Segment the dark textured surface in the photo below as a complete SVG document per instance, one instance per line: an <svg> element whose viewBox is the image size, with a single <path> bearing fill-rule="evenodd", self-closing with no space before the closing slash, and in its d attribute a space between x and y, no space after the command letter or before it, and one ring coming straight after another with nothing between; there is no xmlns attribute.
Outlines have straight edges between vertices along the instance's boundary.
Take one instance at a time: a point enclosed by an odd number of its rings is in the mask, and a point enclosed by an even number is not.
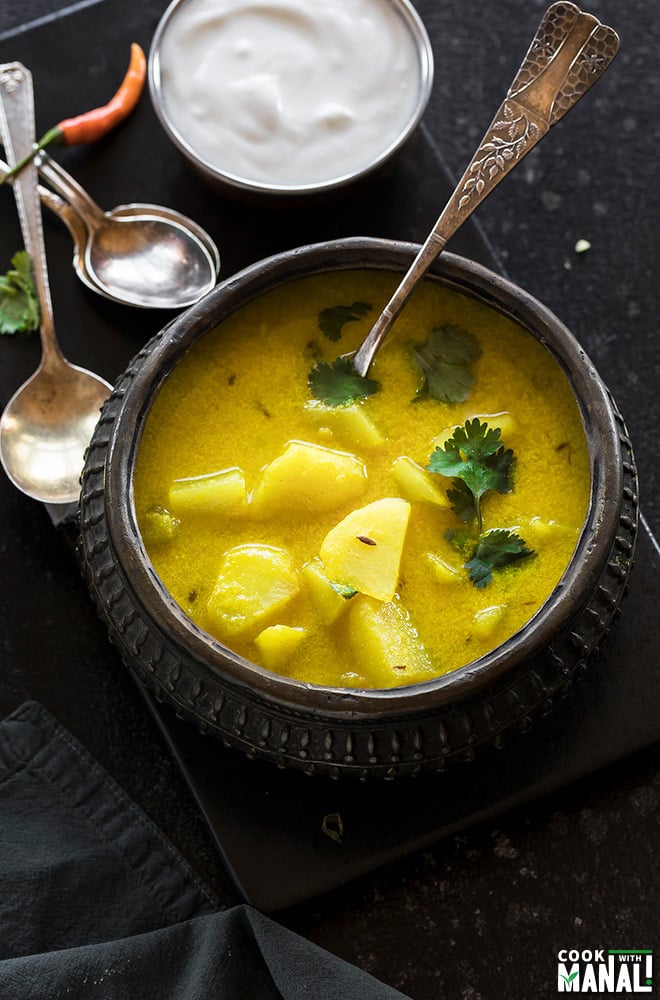
<svg viewBox="0 0 660 1000"><path fill-rule="evenodd" d="M419 1000L551 997L556 991L556 950L561 947L658 947L660 759L657 746L525 808L283 915L287 924ZM589 8L621 32L622 50L605 78L488 201L478 216L513 278L555 310L580 338L616 396L631 431L639 463L643 510L656 535L660 530L657 455L659 357L657 257L660 210L655 174L660 143L659 82L656 41L660 33L660 8L646 0L602 0ZM3 582L0 612L3 713L35 694L68 726L181 847L196 868L228 899L232 897L209 839L131 683L106 641L83 587L41 508L12 491L2 480L2 567L22 560L22 573ZM422 127L457 172L464 166L509 82L546 3L509 0L499 3L419 0L418 6L430 31L436 58L436 86ZM121 76L127 53L72 31L70 60L65 45L53 48L50 68L37 81L40 126L108 95L93 83L111 65ZM56 316L75 312L83 326L88 315L107 332L74 358L114 379L118 355L127 358L159 322L102 302L81 288L72 276L55 290ZM198 217L221 243L227 274L238 264L238 252L223 243L223 221L241 218L257 249L270 241L291 245L272 217L219 200L209 219L199 215L195 180L165 143L155 143L150 164L156 183L172 191L171 205ZM147 104L121 133L94 150L74 151L64 160L101 201L111 188L114 162L132 163L138 181L142 175L131 130L154 127ZM383 182L384 226L371 219L374 234L420 239L433 219L413 209L404 223L394 204L417 147L413 144L396 170ZM12 357L11 386L6 368L0 371L2 403L15 386L16 372L28 371L37 353L33 340L1 345ZM0 33L48 10L46 2L15 4L4 1L0 10ZM50 645L62 627L52 617L61 606L73 608L66 657ZM78 105L63 107L57 96L77 90L62 78L89 66L90 85L77 94ZM0 58L30 60L31 33L1 42ZM150 30L138 6L124 24L126 48L134 37L148 45ZM85 709L72 705L69 675L90 676ZM49 254L69 254L68 236L53 224L48 226ZM0 203L4 246L14 219L6 192ZM152 196L136 179L136 192L117 193L117 200ZM573 249L578 238L590 239L593 248L580 256ZM424 192L424 204L431 204L432 178ZM38 692L30 667L39 671Z"/></svg>

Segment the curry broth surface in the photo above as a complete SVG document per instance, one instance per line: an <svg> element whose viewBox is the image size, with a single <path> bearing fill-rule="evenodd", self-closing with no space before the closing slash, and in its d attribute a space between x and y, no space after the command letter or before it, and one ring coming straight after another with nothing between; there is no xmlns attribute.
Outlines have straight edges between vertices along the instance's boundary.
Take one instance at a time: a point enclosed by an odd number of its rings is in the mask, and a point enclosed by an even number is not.
<svg viewBox="0 0 660 1000"><path fill-rule="evenodd" d="M369 370L382 389L362 403L387 440L382 447L364 451L320 433L303 407L308 400L307 375L316 359L329 361L359 345L395 285L395 277L382 272L340 272L298 279L248 304L195 344L168 377L154 401L140 444L134 479L135 504L141 529L148 510L166 506L171 481L237 466L243 469L249 491L263 468L293 440L311 442L354 454L366 462L368 489L358 500L306 520L285 515L261 521L247 512L220 518L184 518L173 541L148 546L150 558L165 586L188 615L210 633L206 609L224 552L241 543L262 543L287 549L298 569L317 555L326 533L352 510L379 498L401 495L389 467L396 458L406 454L425 467L430 458L433 437L475 415L510 412L516 428L501 438L516 456L512 492L504 495L489 493L483 502L484 528L516 528L536 555L494 573L493 583L481 590L472 585L463 569L460 583L440 583L426 555L432 552L457 568L463 560L445 538L446 530L461 527L452 511L413 501L402 561L398 593L433 662L432 676L449 672L490 651L521 628L548 598L571 558L588 506L590 482L588 452L578 408L564 372L546 349L511 320L475 300L429 281L420 285ZM253 662L261 662L253 639L265 623L305 627L307 636L282 672L314 683L347 686L374 686L352 664L347 649L347 615L331 626L321 624L304 586L281 614L237 638L216 637ZM410 344L424 343L432 326L453 323L476 336L483 353L474 366L476 380L466 403L447 404L431 399L411 403L421 378L410 356ZM316 321L322 308L356 301L369 302L373 308L363 319L345 324L340 342L332 343L320 332ZM529 537L526 527L535 516L557 524L548 538ZM475 614L497 607L499 619L490 632L474 628ZM403 676L392 679L392 686L422 679ZM435 477L445 491L452 480Z"/></svg>

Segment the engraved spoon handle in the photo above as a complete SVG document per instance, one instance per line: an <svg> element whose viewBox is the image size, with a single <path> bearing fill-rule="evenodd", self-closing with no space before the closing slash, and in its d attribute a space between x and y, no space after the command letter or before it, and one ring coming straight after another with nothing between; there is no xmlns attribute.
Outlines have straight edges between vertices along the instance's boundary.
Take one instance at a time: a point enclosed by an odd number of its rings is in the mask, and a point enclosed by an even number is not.
<svg viewBox="0 0 660 1000"><path fill-rule="evenodd" d="M56 341L45 248L40 201L37 189L37 167L30 162L15 178L13 186L25 248L31 259L34 278L41 315L40 333L43 353L42 365L47 366L58 363L62 356ZM19 62L0 65L0 134L11 163L16 163L31 152L35 136L35 121L32 76L29 70Z"/></svg>
<svg viewBox="0 0 660 1000"><path fill-rule="evenodd" d="M351 361L356 372L365 377L379 347L411 293L434 260L457 230L494 188L603 74L618 50L619 38L615 31L566 0L561 0L548 8L523 61L503 101L446 206L406 274Z"/></svg>
<svg viewBox="0 0 660 1000"><path fill-rule="evenodd" d="M105 213L81 185L55 160L50 157L46 151L42 149L36 157L36 164L40 174L52 187L56 192L70 204L84 222L91 232L103 225L105 221Z"/></svg>

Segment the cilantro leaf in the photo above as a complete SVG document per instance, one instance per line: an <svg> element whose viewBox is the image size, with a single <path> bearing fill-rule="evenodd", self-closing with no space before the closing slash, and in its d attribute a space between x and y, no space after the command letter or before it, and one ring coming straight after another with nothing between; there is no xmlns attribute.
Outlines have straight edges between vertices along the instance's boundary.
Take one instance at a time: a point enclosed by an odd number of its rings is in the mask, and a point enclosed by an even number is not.
<svg viewBox="0 0 660 1000"><path fill-rule="evenodd" d="M19 251L12 258L11 262L13 266L5 275L0 276L0 334L12 334L37 328L40 322L40 312L32 275L31 261L26 251Z"/></svg>
<svg viewBox="0 0 660 1000"><path fill-rule="evenodd" d="M453 512L465 523L469 523L474 520L477 515L475 497L469 486L461 478L456 478L452 487L446 491Z"/></svg>
<svg viewBox="0 0 660 1000"><path fill-rule="evenodd" d="M481 535L472 557L465 565L471 582L478 588L482 589L492 582L492 570L509 565L522 558L526 558L534 555L533 550L528 549L524 540L512 530L506 529L494 529Z"/></svg>
<svg viewBox="0 0 660 1000"><path fill-rule="evenodd" d="M447 324L432 329L425 344L413 349L413 358L423 377L423 381L414 400L429 397L448 403L460 402L467 399L475 379L471 367L481 354L481 349L473 335L452 325Z"/></svg>
<svg viewBox="0 0 660 1000"><path fill-rule="evenodd" d="M330 364L323 362L318 362L311 370L308 376L308 383L310 391L313 397L332 407L340 407L349 405L376 392L380 387L380 382L360 375L355 371L351 358L339 357Z"/></svg>
<svg viewBox="0 0 660 1000"><path fill-rule="evenodd" d="M338 341L341 337L344 325L348 322L357 320L371 310L371 304L357 301L350 305L339 305L323 309L318 315L318 326L322 333L331 341Z"/></svg>
<svg viewBox="0 0 660 1000"><path fill-rule="evenodd" d="M430 458L427 468L431 472L455 479L451 489L447 492L454 513L465 523L477 519L479 534L482 530L481 499L489 490L503 494L512 490L511 474L515 461L512 449L505 449L501 441L501 432L499 428L492 428L474 418L455 430L452 436L445 442L443 447L436 447Z"/></svg>

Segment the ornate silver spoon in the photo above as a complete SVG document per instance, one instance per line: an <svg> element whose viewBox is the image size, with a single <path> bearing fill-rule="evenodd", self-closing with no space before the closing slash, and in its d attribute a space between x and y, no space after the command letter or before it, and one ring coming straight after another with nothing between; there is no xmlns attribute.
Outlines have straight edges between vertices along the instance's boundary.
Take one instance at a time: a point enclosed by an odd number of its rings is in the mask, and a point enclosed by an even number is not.
<svg viewBox="0 0 660 1000"><path fill-rule="evenodd" d="M46 503L67 503L77 500L84 455L103 403L111 391L110 385L94 374L71 364L63 357L56 340L47 271L39 197L37 191L37 169L31 162L17 177L13 185L25 247L31 258L41 314L42 359L36 372L11 398L0 419L0 458L9 478L23 492ZM14 163L29 153L35 138L34 111L31 73L18 62L0 67L0 129L5 147Z"/></svg>
<svg viewBox="0 0 660 1000"><path fill-rule="evenodd" d="M618 50L619 38L614 30L565 0L561 0L548 8L509 90L479 146L442 213L412 264L360 347L352 357L353 368L359 375L366 376L375 354L410 295L431 264L457 230L501 180L578 101L606 70Z"/></svg>

